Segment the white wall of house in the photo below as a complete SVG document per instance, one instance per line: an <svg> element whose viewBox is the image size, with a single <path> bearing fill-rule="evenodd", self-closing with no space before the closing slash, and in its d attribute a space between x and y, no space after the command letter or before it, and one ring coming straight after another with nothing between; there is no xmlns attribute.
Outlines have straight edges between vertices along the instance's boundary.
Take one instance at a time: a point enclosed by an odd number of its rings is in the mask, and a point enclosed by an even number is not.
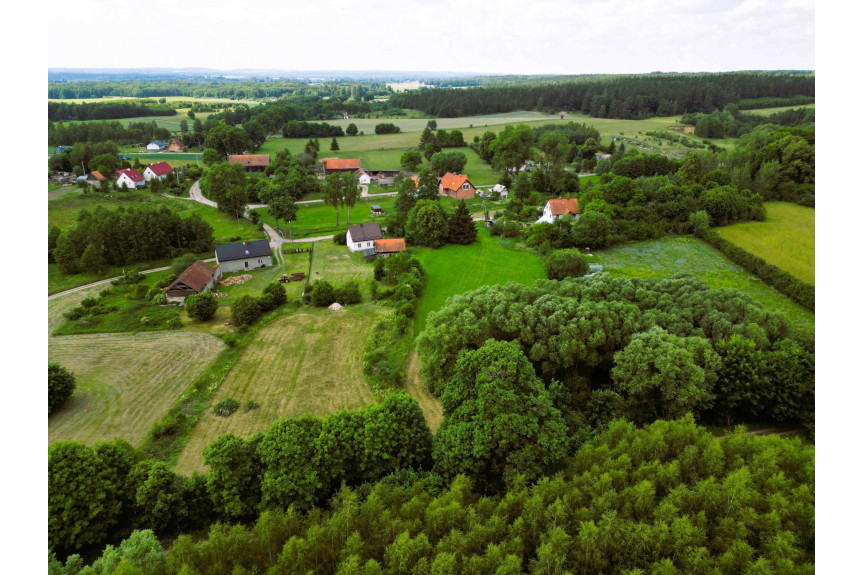
<svg viewBox="0 0 863 575"><path fill-rule="evenodd" d="M147 181L143 180L136 183L125 173L120 175L117 181L117 185L121 187L124 184L130 189L138 187L144 187Z"/></svg>
<svg viewBox="0 0 863 575"><path fill-rule="evenodd" d="M359 184L364 184L366 185L371 183L371 179L369 175L365 172L364 174L360 176L358 180Z"/></svg>
<svg viewBox="0 0 863 575"><path fill-rule="evenodd" d="M263 267L269 267L273 265L272 260L272 256L264 256L262 257L252 257L238 260L234 260L223 262L219 262L219 268L222 273L228 273L256 269Z"/></svg>
<svg viewBox="0 0 863 575"><path fill-rule="evenodd" d="M147 145L147 150L153 151L157 151L161 149L158 145L154 143L151 143Z"/></svg>
<svg viewBox="0 0 863 575"><path fill-rule="evenodd" d="M349 230L346 236L346 244L350 251L355 252L364 250L369 248L374 247L374 240L370 240L359 242L354 241L351 237Z"/></svg>
<svg viewBox="0 0 863 575"><path fill-rule="evenodd" d="M169 174L165 174L161 176L157 176L148 166L143 173L144 177L147 182L151 181L153 178L157 178L163 181Z"/></svg>

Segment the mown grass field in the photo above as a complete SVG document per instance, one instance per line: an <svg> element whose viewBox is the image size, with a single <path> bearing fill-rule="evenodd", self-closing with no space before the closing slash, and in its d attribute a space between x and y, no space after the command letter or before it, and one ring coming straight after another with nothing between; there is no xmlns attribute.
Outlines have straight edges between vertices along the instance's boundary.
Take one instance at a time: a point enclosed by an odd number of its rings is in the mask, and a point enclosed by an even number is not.
<svg viewBox="0 0 863 575"><path fill-rule="evenodd" d="M537 279L546 278L542 260L531 252L507 247L505 241L491 236L486 228L480 226L477 242L466 246L449 245L436 250L428 248L414 248L410 250L420 259L426 273L426 281L423 292L416 309L414 325L416 335L424 329L427 317L430 312L439 310L450 296L470 291L484 285L504 284L510 282L530 284Z"/></svg>
<svg viewBox="0 0 863 575"><path fill-rule="evenodd" d="M705 243L690 237L673 237L624 245L595 252L596 260L605 266L605 271L615 276L643 278L658 278L669 277L677 273L689 273L697 276L714 289L725 288L737 289L746 293L767 309L783 314L795 330L802 334L814 334L814 314L802 307L728 260L717 251Z"/></svg>
<svg viewBox="0 0 863 575"><path fill-rule="evenodd" d="M338 226L336 226L336 209L321 202L310 204L298 204L296 220L290 224L293 231L293 239L301 238L314 237L347 231L347 209L341 206ZM395 195L373 198L363 198L352 208L350 221L351 225L375 221L382 222L383 218L371 216L371 204L381 205L385 212L393 211L395 202ZM255 210L260 215L261 220L276 228L275 218L270 215L267 208L260 208ZM285 224L281 222L283 229ZM286 232L285 237L289 237Z"/></svg>
<svg viewBox="0 0 863 575"><path fill-rule="evenodd" d="M77 378L78 387L68 402L48 419L49 441L74 440L90 444L119 437L140 446L150 428L186 390L190 384L216 356L223 347L221 340L202 333L173 331L159 333L125 334L95 334L48 337L48 357L50 362L58 362L74 372ZM102 287L95 287L48 302L48 328L49 334L65 321L62 314L79 304L84 298L96 295Z"/></svg>
<svg viewBox="0 0 863 575"><path fill-rule="evenodd" d="M715 229L722 237L731 242L802 280L814 285L815 281L815 209L790 203L780 202L766 202L765 206L767 211L767 219L763 222L745 222Z"/></svg>
<svg viewBox="0 0 863 575"><path fill-rule="evenodd" d="M815 103L809 104L793 106L789 106L769 108L756 109L748 110L741 110L742 113L759 115L766 116L792 109L803 108L815 108Z"/></svg>
<svg viewBox="0 0 863 575"><path fill-rule="evenodd" d="M365 303L347 307L338 313L327 309L304 308L262 329L231 370L211 400L214 405L228 396L240 401L241 408L228 418L216 417L210 407L200 419L176 464L176 471L186 474L204 469L201 451L221 435L231 433L245 438L264 431L276 420L307 414L322 417L342 409L355 410L375 402L376 398L362 374L362 354L365 345L379 319L390 311L375 304ZM259 408L245 412L244 407L250 400L261 404Z"/></svg>

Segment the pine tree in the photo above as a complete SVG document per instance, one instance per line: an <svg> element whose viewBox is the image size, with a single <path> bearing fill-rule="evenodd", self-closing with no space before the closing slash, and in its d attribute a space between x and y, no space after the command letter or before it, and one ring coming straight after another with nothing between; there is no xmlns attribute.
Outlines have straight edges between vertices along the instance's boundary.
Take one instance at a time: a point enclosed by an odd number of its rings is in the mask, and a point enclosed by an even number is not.
<svg viewBox="0 0 863 575"><path fill-rule="evenodd" d="M337 141L336 137L333 137L330 148L331 151L339 151L339 145Z"/></svg>
<svg viewBox="0 0 863 575"><path fill-rule="evenodd" d="M448 239L450 243L461 244L470 244L476 241L477 231L464 200L460 201L454 214L449 218L448 227Z"/></svg>

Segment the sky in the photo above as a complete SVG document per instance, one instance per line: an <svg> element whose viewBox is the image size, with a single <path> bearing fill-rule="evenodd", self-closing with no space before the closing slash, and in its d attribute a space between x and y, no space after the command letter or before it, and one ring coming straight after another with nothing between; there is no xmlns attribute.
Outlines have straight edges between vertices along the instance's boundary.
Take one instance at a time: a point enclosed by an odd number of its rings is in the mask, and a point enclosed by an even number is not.
<svg viewBox="0 0 863 575"><path fill-rule="evenodd" d="M41 17L47 26L48 68L89 68L198 67L219 69L334 70L389 70L503 74L643 73L655 71L712 71L815 68L815 0L527 0L409 0L393 1L371 0L267 0L220 2L216 0L133 0L50 0L48 13ZM106 35L121 34L124 27L113 24L127 21L129 34L122 46L106 47ZM106 10L110 10L110 27L106 20Z"/></svg>

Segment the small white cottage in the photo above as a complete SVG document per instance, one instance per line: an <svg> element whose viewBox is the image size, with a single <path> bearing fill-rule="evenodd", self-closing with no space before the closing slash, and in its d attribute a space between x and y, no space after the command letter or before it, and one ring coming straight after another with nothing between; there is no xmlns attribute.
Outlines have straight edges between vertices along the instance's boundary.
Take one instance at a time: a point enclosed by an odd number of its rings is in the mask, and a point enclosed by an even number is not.
<svg viewBox="0 0 863 575"><path fill-rule="evenodd" d="M227 273L254 269L272 266L272 252L268 240L251 241L216 245L215 252L216 258L222 273Z"/></svg>
<svg viewBox="0 0 863 575"><path fill-rule="evenodd" d="M577 219L580 214L578 207L578 200L574 198L570 199L552 199L548 201L543 210L542 216L538 219L536 223L552 223L558 219L566 215L571 215Z"/></svg>
<svg viewBox="0 0 863 575"><path fill-rule="evenodd" d="M374 242L383 238L380 226L376 223L368 223L351 226L349 227L346 236L346 243L349 250L353 252L362 251L374 247Z"/></svg>

